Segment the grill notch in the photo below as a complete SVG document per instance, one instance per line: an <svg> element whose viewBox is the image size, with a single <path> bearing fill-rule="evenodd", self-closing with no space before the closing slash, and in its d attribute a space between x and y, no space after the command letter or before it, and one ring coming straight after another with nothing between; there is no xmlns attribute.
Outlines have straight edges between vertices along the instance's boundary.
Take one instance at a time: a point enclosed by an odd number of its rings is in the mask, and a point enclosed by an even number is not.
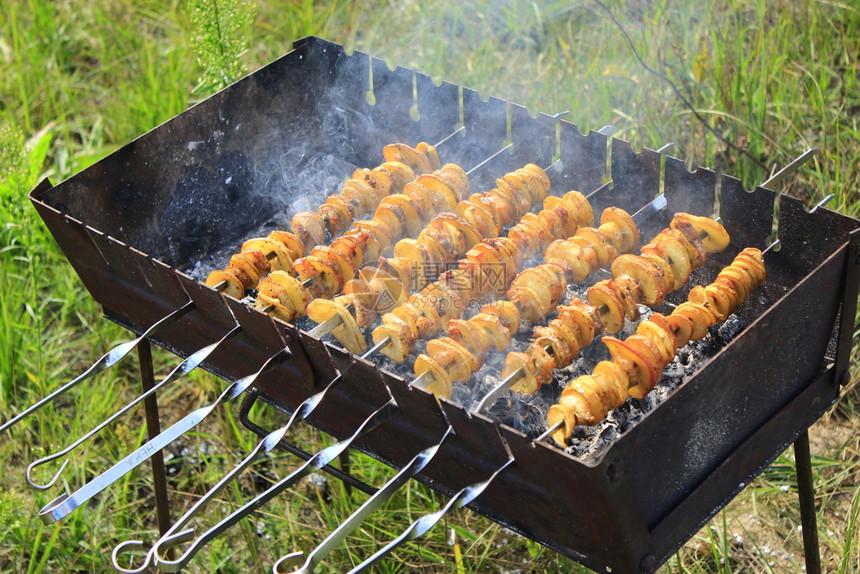
<svg viewBox="0 0 860 574"><path fill-rule="evenodd" d="M761 187L748 193L739 180L702 168L689 172L681 161L646 149L636 154L626 142L593 132L584 136L574 124L545 115L532 117L524 107L493 98L485 101L475 92L400 67L392 70L382 61L312 36L296 42L290 53L143 136L56 187L45 180L29 197L85 284L109 318L138 333L190 299L196 309L158 334L154 342L183 357L218 339L238 321L243 331L214 352L204 367L231 382L254 371L285 345L293 357L257 380L257 395L287 413L343 371L344 377L309 422L342 439L392 395L400 406L387 421L360 439L357 447L390 465L400 468L418 451L439 441L449 421L455 431L419 479L448 495L487 477L512 455L515 460L471 506L475 510L598 571L652 572L835 402L846 375L860 271L860 222L823 208L808 213L800 201ZM587 463L490 419L408 386L403 379L210 289L183 272L209 253L238 243L302 191L298 173L313 166L313 158L332 156L346 165L377 165L382 146L393 141L440 141L462 124L467 128L442 151L443 160L471 167L511 142L513 146L474 175L473 188L491 188L495 177L529 162L545 166L560 156L564 169L553 179L553 191L594 190L610 175L614 184L592 198L595 211L612 204L634 212L664 189L670 207L643 230L643 237L664 227L675 210L711 214L716 204L734 243L714 260L724 265L744 246L764 248L772 235L774 206L778 204L781 251L768 253L768 282L740 311L745 329L600 457ZM292 172L285 172L282 159L300 149L303 155ZM712 264L699 271L698 283L712 280L719 266ZM669 297L675 302L686 299L687 288Z"/></svg>

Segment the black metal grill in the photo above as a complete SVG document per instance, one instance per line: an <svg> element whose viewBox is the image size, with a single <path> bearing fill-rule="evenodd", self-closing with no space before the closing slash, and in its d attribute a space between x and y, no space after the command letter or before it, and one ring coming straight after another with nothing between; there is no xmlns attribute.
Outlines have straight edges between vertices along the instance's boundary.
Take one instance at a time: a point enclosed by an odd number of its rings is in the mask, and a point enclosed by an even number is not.
<svg viewBox="0 0 860 574"><path fill-rule="evenodd" d="M343 380L309 421L338 438L349 436L366 417L393 396L399 406L386 421L358 441L357 448L398 469L423 448L437 443L450 422L455 432L419 479L447 495L487 477L512 455L514 461L471 506L476 511L600 572L652 572L833 404L848 375L848 361L860 270L860 222L820 207L809 214L799 200L762 188L747 192L739 180L702 168L689 172L682 161L647 149L636 154L626 142L593 132L583 135L574 124L544 114L533 118L524 107L492 98L485 101L475 92L402 68L392 70L382 61L316 38L305 38L287 55L148 133L58 186L45 182L31 193L32 201L85 284L109 318L139 333L190 299L195 309L153 338L156 343L183 357L218 339L238 321L243 331L220 347L204 367L231 381L256 371L271 355L288 346L293 357L259 379L249 400L262 400L288 413L342 372ZM591 198L596 210L612 204L634 212L664 189L669 208L643 230L643 237L665 226L672 212L719 213L734 242L699 273L704 282L744 246L764 248L773 236L775 203L781 251L767 253L768 282L740 311L743 331L697 370L696 374L595 460L582 461L509 427L407 385L406 380L202 285L188 274L195 262L241 241L253 229L266 225L289 199L303 193L301 172L316 169L313 158L325 156L354 167L379 164L381 146L393 142L439 141L462 125L467 129L439 151L444 161L473 166L511 142L512 149L488 162L472 178L473 188L493 188L495 177L531 162L545 167L560 157L563 169L553 176L553 191L595 190L610 176L613 184ZM285 173L282 159L299 148L304 157ZM669 298L685 300L685 289Z"/></svg>

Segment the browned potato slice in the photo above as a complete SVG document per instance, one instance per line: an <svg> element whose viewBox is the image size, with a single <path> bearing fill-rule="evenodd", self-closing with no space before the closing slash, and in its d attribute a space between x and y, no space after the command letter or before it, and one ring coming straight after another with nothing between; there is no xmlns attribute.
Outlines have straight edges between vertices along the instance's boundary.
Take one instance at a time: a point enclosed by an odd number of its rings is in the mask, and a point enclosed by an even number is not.
<svg viewBox="0 0 860 574"><path fill-rule="evenodd" d="M291 230L300 239L307 250L314 246L323 244L325 240L325 222L319 214L312 212L298 212L291 218Z"/></svg>
<svg viewBox="0 0 860 574"><path fill-rule="evenodd" d="M690 291L688 295L688 300L708 308L714 315L717 321L721 322L725 320L731 312L729 303L729 299L725 292L719 289L714 289L708 290L705 286L699 285L695 285Z"/></svg>
<svg viewBox="0 0 860 574"><path fill-rule="evenodd" d="M411 327L405 322L394 316L390 316L387 320L377 327L372 332L372 339L375 346L387 338L391 341L379 351L391 359L396 363L402 363L407 359L414 343Z"/></svg>
<svg viewBox="0 0 860 574"><path fill-rule="evenodd" d="M532 206L531 195L527 190L523 189L522 182L508 176L496 180L497 188L515 199L517 211L522 214L528 213Z"/></svg>
<svg viewBox="0 0 860 574"><path fill-rule="evenodd" d="M623 341L611 336L604 336L602 341L609 349L613 361L621 367L627 375L629 380L629 395L638 399L644 398L657 382L658 375L651 360L643 356L639 350L633 348Z"/></svg>
<svg viewBox="0 0 860 574"><path fill-rule="evenodd" d="M309 318L318 323L322 323L336 315L341 318L341 323L330 332L339 341L343 344L345 349L355 354L360 354L367 350L366 341L360 330L355 318L346 308L342 300L317 299L309 303L306 311Z"/></svg>
<svg viewBox="0 0 860 574"><path fill-rule="evenodd" d="M707 259L707 254L698 235L692 225L685 221L676 221L670 231L672 233L679 238L687 251L692 268L695 269L702 267Z"/></svg>
<svg viewBox="0 0 860 574"><path fill-rule="evenodd" d="M446 335L463 346L480 360L483 360L492 344L492 340L490 335L469 320L459 319L452 319L447 323Z"/></svg>
<svg viewBox="0 0 860 574"><path fill-rule="evenodd" d="M592 227L582 227L577 231L576 236L580 237L588 242L597 255L598 259L598 265L601 267L606 266L618 256L618 252L609 240L598 230Z"/></svg>
<svg viewBox="0 0 860 574"><path fill-rule="evenodd" d="M490 210L484 205L466 200L459 202L455 208L455 212L459 217L473 225L478 231L483 238L490 237L498 237L501 229L499 222L495 213L490 213Z"/></svg>
<svg viewBox="0 0 860 574"><path fill-rule="evenodd" d="M591 274L591 269L588 258L586 256L586 249L571 240L557 240L549 244L544 251L544 257L545 261L556 263L562 261L562 267L565 272L568 283L575 284L582 283Z"/></svg>
<svg viewBox="0 0 860 574"><path fill-rule="evenodd" d="M637 333L651 339L657 346L660 352L660 358L663 365L668 364L674 357L676 351L674 345L674 340L673 335L652 321L646 320L639 324L637 328Z"/></svg>
<svg viewBox="0 0 860 574"><path fill-rule="evenodd" d="M587 226L593 226L595 220L593 209L585 196L578 191L573 190L564 194L562 198L574 211L577 215L578 222L580 227Z"/></svg>
<svg viewBox="0 0 860 574"><path fill-rule="evenodd" d="M544 199L543 206L544 210L552 211L558 218L562 226L562 234L561 238L568 238L574 235L579 227L578 221L575 212L571 206L561 198L556 196L549 196Z"/></svg>
<svg viewBox="0 0 860 574"><path fill-rule="evenodd" d="M425 142L419 142L415 149L420 153L424 155L432 169L436 170L440 169L441 163L436 148L432 145Z"/></svg>
<svg viewBox="0 0 860 574"><path fill-rule="evenodd" d="M663 302L667 291L667 287L664 282L664 276L661 269L643 257L630 254L622 254L612 262L611 270L614 278L627 275L638 282L644 297L643 304L650 306L656 306Z"/></svg>
<svg viewBox="0 0 860 574"><path fill-rule="evenodd" d="M540 293L529 287L523 286L514 286L509 289L506 294L506 298L516 305L523 319L528 322L532 323L540 321L549 310L549 294L544 290Z"/></svg>
<svg viewBox="0 0 860 574"><path fill-rule="evenodd" d="M497 315L508 331L510 337L513 337L517 332L519 328L520 318L520 313L516 305L508 301L499 300L488 304L481 307L481 312Z"/></svg>
<svg viewBox="0 0 860 574"><path fill-rule="evenodd" d="M426 353L445 366L453 382L465 382L470 378L472 373L478 370L481 365L481 360L462 345L446 336L429 341L426 347Z"/></svg>
<svg viewBox="0 0 860 574"><path fill-rule="evenodd" d="M242 282L246 289L254 288L262 277L266 275L270 270L272 266L264 253L257 249L235 253L230 259L230 266L241 269L247 279L247 283Z"/></svg>
<svg viewBox="0 0 860 574"><path fill-rule="evenodd" d="M627 399L629 387L629 380L627 374L617 363L610 361L600 361L593 369L592 376L597 380L598 384L602 385L613 392L614 396L612 400L612 408L616 408L624 403Z"/></svg>
<svg viewBox="0 0 860 574"><path fill-rule="evenodd" d="M244 295L244 288L242 282L234 275L224 270L215 270L209 274L205 282L206 285L213 288L225 281L226 285L221 291L223 293L237 299L241 299Z"/></svg>
<svg viewBox="0 0 860 574"><path fill-rule="evenodd" d="M440 281L436 281L423 289L421 294L429 298L435 305L444 324L451 319L461 317L464 305L461 297L452 289Z"/></svg>
<svg viewBox="0 0 860 574"><path fill-rule="evenodd" d="M550 406L547 413L547 428L551 428L561 422L565 423L558 430L554 431L551 436L556 443L563 446L566 444L566 440L571 436L577 424L577 419L574 408L571 408L569 404L564 405L560 403Z"/></svg>
<svg viewBox="0 0 860 574"><path fill-rule="evenodd" d="M400 143L394 143L383 146L383 156L387 162L400 162L405 164L418 174L433 172L434 168L426 156L414 148L406 144Z"/></svg>
<svg viewBox="0 0 860 574"><path fill-rule="evenodd" d="M274 271L262 281L278 283L281 287L283 287L290 299L291 303L291 307L295 309L297 316L303 315L310 300L310 297L306 289L302 286L301 282L291 275L282 271Z"/></svg>
<svg viewBox="0 0 860 574"><path fill-rule="evenodd" d="M548 327L539 326L534 329L533 336L533 344L541 348L552 347L552 357L554 361L554 368L562 368L571 363L576 356L575 349L570 347L566 340L559 336L555 331Z"/></svg>
<svg viewBox="0 0 860 574"><path fill-rule="evenodd" d="M401 226L401 235L417 236L423 228L424 220L416 203L407 194L392 194L383 200L375 213L376 218L385 207L395 214ZM394 229L387 219L383 219L390 225ZM429 213L425 214L429 217Z"/></svg>
<svg viewBox="0 0 860 574"><path fill-rule="evenodd" d="M591 344L594 339L596 331L603 330L603 325L602 321L596 324L596 317L600 316L599 312L595 308L585 304L580 298L573 298L568 305L560 305L558 308L558 318L577 333L578 342L581 349L586 347Z"/></svg>
<svg viewBox="0 0 860 574"><path fill-rule="evenodd" d="M447 236L458 235L462 240L463 246L462 251L459 251L457 256L461 258L467 250L482 240L481 234L474 226L463 219L452 213L439 213L429 225L438 225L444 232Z"/></svg>
<svg viewBox="0 0 860 574"><path fill-rule="evenodd" d="M643 254L650 253L664 260L671 268L674 281L674 287L670 290L677 290L686 284L692 270L689 255L681 240L671 233L664 230L651 242L640 249Z"/></svg>
<svg viewBox="0 0 860 574"><path fill-rule="evenodd" d="M337 203L325 203L318 208L317 212L323 219L326 228L330 235L334 237L338 235L350 227L353 218L349 211L344 205Z"/></svg>
<svg viewBox="0 0 860 574"><path fill-rule="evenodd" d="M391 180L391 187L384 195L381 190L377 190L379 199L377 203L386 195L402 192L406 184L416 178L416 173L411 167L402 162L397 161L391 162L387 161L371 171L376 172L382 172L388 175Z"/></svg>
<svg viewBox="0 0 860 574"><path fill-rule="evenodd" d="M335 239L331 244L331 248L337 252L350 262L353 268L357 268L365 262L366 247L371 239L370 233L360 230L353 230Z"/></svg>
<svg viewBox="0 0 860 574"><path fill-rule="evenodd" d="M557 318L550 321L547 327L552 330L559 339L563 340L570 349L571 359L564 365L557 361L558 368L568 365L577 357L580 351L580 338L577 327L572 327L560 319Z"/></svg>
<svg viewBox="0 0 860 574"><path fill-rule="evenodd" d="M602 212L600 220L601 224L612 223L616 224L622 231L623 239L621 246L617 248L620 253L630 253L638 243L639 245L640 235L637 227L631 216L624 210L616 207L608 207Z"/></svg>
<svg viewBox="0 0 860 574"><path fill-rule="evenodd" d="M501 375L503 379L506 378L521 368L523 369L521 376L511 388L512 390L521 394L532 394L537 391L540 386L535 376L537 368L535 363L535 359L529 354L521 352L512 352L507 355Z"/></svg>
<svg viewBox="0 0 860 574"><path fill-rule="evenodd" d="M553 378L553 370L555 367L555 359L545 347L532 342L525 352L534 358L536 370L535 375L537 382L541 385L551 383Z"/></svg>
<svg viewBox="0 0 860 574"><path fill-rule="evenodd" d="M545 196L549 193L551 185L550 180L544 169L535 164L529 163L519 170L531 176L538 185L540 189L540 193Z"/></svg>
<svg viewBox="0 0 860 574"><path fill-rule="evenodd" d="M642 253L640 256L658 268L662 272L663 276L662 278L665 291L668 292L675 290L675 281L674 274L670 265L662 258L652 253Z"/></svg>
<svg viewBox="0 0 860 574"><path fill-rule="evenodd" d="M287 298L287 305L283 304L284 299L279 299L260 292L257 296L254 305L255 308L268 313L277 318L286 322L291 322L297 315L294 309L288 306L289 302Z"/></svg>
<svg viewBox="0 0 860 574"><path fill-rule="evenodd" d="M616 291L610 288L607 281L601 281L589 288L587 292L587 299L589 303L596 308L605 324L605 332L610 333L617 333L623 328L625 319L624 310L625 307L624 302Z"/></svg>
<svg viewBox="0 0 860 574"><path fill-rule="evenodd" d="M679 348L687 344L691 338L694 326L692 320L683 315L673 313L667 317L667 321L671 327L675 340L676 348Z"/></svg>
<svg viewBox="0 0 860 574"><path fill-rule="evenodd" d="M452 163L447 163L438 171L443 180L451 184L458 200L468 197L470 193L470 185L467 172L459 165Z"/></svg>
<svg viewBox="0 0 860 574"><path fill-rule="evenodd" d="M458 200L455 191L435 173L431 174L422 174L415 179L415 184L423 187L428 191L433 208L434 213L453 210L456 206ZM407 188L411 186L407 185Z"/></svg>
<svg viewBox="0 0 860 574"><path fill-rule="evenodd" d="M566 392L569 396L572 392L578 392L586 400L590 412L596 423L605 418L608 413L614 406L614 391L593 375L585 375L575 378L562 392L563 397Z"/></svg>
<svg viewBox="0 0 860 574"><path fill-rule="evenodd" d="M389 171L378 169L360 169L355 171L350 179L345 182L342 187L342 194L352 201L358 201L361 207L360 214L369 214L384 197L394 192L394 181Z"/></svg>
<svg viewBox="0 0 860 574"><path fill-rule="evenodd" d="M438 397L443 397L450 400L452 389L452 381L446 370L434 360L426 354L419 354L413 366L414 372L416 376L420 376L429 370L432 377L432 382L424 387L428 391Z"/></svg>
<svg viewBox="0 0 860 574"><path fill-rule="evenodd" d="M710 218L702 216L698 216L683 212L675 213L670 225L674 230L679 222L684 222L689 223L693 227L701 241L704 248L708 253L715 253L720 252L727 248L730 243L730 238L728 233L722 224Z"/></svg>
<svg viewBox="0 0 860 574"><path fill-rule="evenodd" d="M269 233L267 237L270 240L279 242L284 245L288 252L291 261L300 258L306 254L306 247L299 237L295 234L287 231L276 230Z"/></svg>
<svg viewBox="0 0 860 574"><path fill-rule="evenodd" d="M433 202L433 198L429 190L424 186L416 182L410 182L404 189L402 195L406 196L411 200L418 210L419 216L422 221L428 221L438 212Z"/></svg>
<svg viewBox="0 0 860 574"><path fill-rule="evenodd" d="M317 257L309 256L294 261L294 269L298 275L301 282L309 281L308 291L313 298L324 298L329 299L339 292L345 282L337 264Z"/></svg>
<svg viewBox="0 0 860 574"><path fill-rule="evenodd" d="M578 390L573 387L579 377L573 381L562 391L562 395L559 400L559 405L570 410L575 414L577 425L593 426L602 420L601 413L601 405L599 397L595 396L593 392L588 392L589 396L585 396ZM590 381L593 377L590 375L582 375L583 379L580 384Z"/></svg>
<svg viewBox="0 0 860 574"><path fill-rule="evenodd" d="M335 292L339 292L347 280L353 278L356 270L356 266L352 260L347 258L343 254L329 246L317 246L311 252L308 258L316 258L337 267L341 279Z"/></svg>
<svg viewBox="0 0 860 574"><path fill-rule="evenodd" d="M490 337L493 347L498 351L504 351L510 343L511 337L507 329L500 319L498 315L483 312L475 315L469 319L469 322L484 330L486 334Z"/></svg>
<svg viewBox="0 0 860 574"><path fill-rule="evenodd" d="M707 333L710 326L716 323L716 318L712 312L706 307L697 303L688 301L681 304L673 310L672 315L683 315L690 319L693 325L693 329L690 338L696 340L703 338Z"/></svg>

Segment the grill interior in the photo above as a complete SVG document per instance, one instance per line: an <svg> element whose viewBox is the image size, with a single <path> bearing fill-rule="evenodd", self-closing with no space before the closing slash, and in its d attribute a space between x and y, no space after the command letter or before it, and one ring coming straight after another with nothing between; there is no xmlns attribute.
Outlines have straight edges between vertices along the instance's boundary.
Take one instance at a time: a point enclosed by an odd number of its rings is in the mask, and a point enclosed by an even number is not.
<svg viewBox="0 0 860 574"><path fill-rule="evenodd" d="M357 447L391 466L402 467L421 449L437 443L450 422L455 432L419 479L448 495L487 477L511 456L514 461L471 506L475 510L600 572L653 571L834 402L847 369L860 263L860 222L820 207L809 214L800 201L764 188L747 191L737 179L702 168L690 172L682 161L646 149L636 154L626 142L593 132L583 135L574 124L496 99L483 100L476 92L402 68L390 69L384 62L317 38L304 38L287 55L150 132L57 186L45 182L31 193L32 201L90 292L111 319L139 333L190 299L196 308L159 334L154 342L183 357L220 338L238 322L243 331L220 347L203 367L230 381L255 372L271 355L288 346L293 357L258 380L254 396L288 413L341 372L344 379L308 421L340 439L352 434L362 420L393 396L399 406L383 424L361 438ZM743 246L765 248L777 233L782 249L767 253L768 280L738 312L738 334L712 351L692 376L597 455L583 459L486 416L470 414L460 405L409 387L403 378L212 290L195 279L206 266L222 266L223 258L256 230L285 227L295 209L319 204L327 188L357 167L378 165L385 143L440 142L463 124L466 134L449 139L439 151L441 159L470 169L512 142L510 151L494 157L470 177L472 190L491 189L496 177L530 162L545 167L560 158L562 169L552 175L554 195L574 188L587 193L611 178L613 184L590 199L596 212L611 204L633 212L664 191L669 208L642 226L643 237L653 236L676 211L719 215L734 241L696 274L690 284L708 282ZM669 298L677 303L686 299L686 287Z"/></svg>

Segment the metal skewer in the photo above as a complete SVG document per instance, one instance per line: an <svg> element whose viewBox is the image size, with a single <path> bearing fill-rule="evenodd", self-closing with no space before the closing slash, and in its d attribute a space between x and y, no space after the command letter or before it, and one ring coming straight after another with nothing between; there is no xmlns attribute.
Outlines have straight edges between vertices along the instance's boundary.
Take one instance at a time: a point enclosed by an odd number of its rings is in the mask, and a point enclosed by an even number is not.
<svg viewBox="0 0 860 574"><path fill-rule="evenodd" d="M283 491L311 472L327 465L343 453L355 440L387 419L392 409L397 408L396 402L391 399L371 414L350 437L324 449L312 457L290 474L268 488L195 539L193 528L179 531L198 510L201 502L208 501L208 497L202 499L190 509L188 513L155 543L152 549L156 565L161 572L178 572L194 557L199 550L215 537L240 520L265 504ZM192 544L176 559L163 558L165 551L192 540Z"/></svg>
<svg viewBox="0 0 860 574"><path fill-rule="evenodd" d="M366 570L378 562L392 551L404 544L421 536L431 529L450 510L464 506L470 503L484 491L498 475L515 461L512 457L501 466L486 480L468 486L457 493L440 509L434 512L426 514L415 521L397 537L349 572L349 574L356 574Z"/></svg>
<svg viewBox="0 0 860 574"><path fill-rule="evenodd" d="M479 412L493 403L506 391L513 387L519 379L526 375L524 368L520 367L499 383L485 395L472 411ZM817 149L810 149L790 163L776 174L763 183L762 187L782 180L786 175L804 163L816 153ZM657 199L662 198L662 206L658 209L655 205L656 199L638 211L632 216L635 222L643 221L661 209L665 208L667 204L663 193ZM834 196L831 194L814 207L811 212L827 202ZM763 253L779 245L778 239L768 247ZM430 381L421 381L426 386Z"/></svg>
<svg viewBox="0 0 860 574"><path fill-rule="evenodd" d="M472 412L479 412L495 402L499 397L511 388L522 378L526 375L525 369L520 367L506 377L490 390L472 410ZM655 214L658 213L667 206L667 201L663 193L644 206L631 216L635 223L640 224ZM414 380L411 384L414 386L418 384L425 386L429 385L432 380L432 374L427 381L423 376L431 371L426 371L422 376ZM545 350L550 353L552 352L552 347L548 346ZM605 310L600 308L599 312L603 312Z"/></svg>
<svg viewBox="0 0 860 574"><path fill-rule="evenodd" d="M190 301L158 321L136 339L119 344L104 355L86 370L75 378L22 412L0 425L0 432L7 430L25 418L48 404L86 379L107 369L115 364L137 346L141 341L154 335L183 316L194 308L194 303ZM466 126L461 126L433 147L437 147L464 130ZM214 286L215 291L223 291L227 286L227 282L223 281ZM270 260L277 256L273 252L265 255ZM310 284L311 279L307 279L301 284L305 287Z"/></svg>
<svg viewBox="0 0 860 574"><path fill-rule="evenodd" d="M314 412L329 390L335 387L342 379L342 373L336 376L323 390L309 397L297 407L285 425L271 432L259 442L249 454L178 519L167 533L160 539L164 540L193 519L200 512L233 480L258 459L274 450L295 422L301 421ZM125 568L119 565L118 554L128 548L143 546L142 541L132 540L117 545L113 550L112 559L116 569L127 574L134 574L145 571L156 557L157 550L155 544L148 553L142 566L134 568ZM225 391L225 394L238 395L254 381L239 381ZM117 464L116 467L134 460L134 452L129 457ZM182 419L173 426L190 424L191 420ZM172 427L159 436L184 432L174 431ZM163 439L156 438L156 447ZM229 390L241 385L241 390L237 387L233 393ZM374 346L367 354L376 351ZM195 412L185 418L190 419ZM183 540L176 540L177 545ZM145 447L141 447L137 453Z"/></svg>
<svg viewBox="0 0 860 574"><path fill-rule="evenodd" d="M311 574L314 570L315 566L346 539L369 515L390 499L400 487L426 467L437 453L447 438L453 434L453 429L450 425L446 430L438 443L423 450L343 522L301 562L304 552L298 551L282 556L273 566L272 570L273 574L280 574L283 568L297 568L292 570L292 574Z"/></svg>
<svg viewBox="0 0 860 574"><path fill-rule="evenodd" d="M192 301L188 301L179 308L167 315L147 329L137 338L119 344L105 354L82 373L64 385L43 398L33 405L7 421L0 428L0 433L13 426L20 421L53 401L61 395L70 390L81 382L111 367L133 350L142 340L154 335L164 328L176 321L193 309L195 305Z"/></svg>
<svg viewBox="0 0 860 574"><path fill-rule="evenodd" d="M540 442L545 440L551 436L555 432L563 427L565 423L563 419L548 428L542 433L534 439L534 442ZM779 239L776 239L762 251L762 255L773 249L779 250L778 249L781 243ZM833 196L829 196L813 208L814 210L828 201ZM666 303L671 305L671 303L665 302Z"/></svg>

